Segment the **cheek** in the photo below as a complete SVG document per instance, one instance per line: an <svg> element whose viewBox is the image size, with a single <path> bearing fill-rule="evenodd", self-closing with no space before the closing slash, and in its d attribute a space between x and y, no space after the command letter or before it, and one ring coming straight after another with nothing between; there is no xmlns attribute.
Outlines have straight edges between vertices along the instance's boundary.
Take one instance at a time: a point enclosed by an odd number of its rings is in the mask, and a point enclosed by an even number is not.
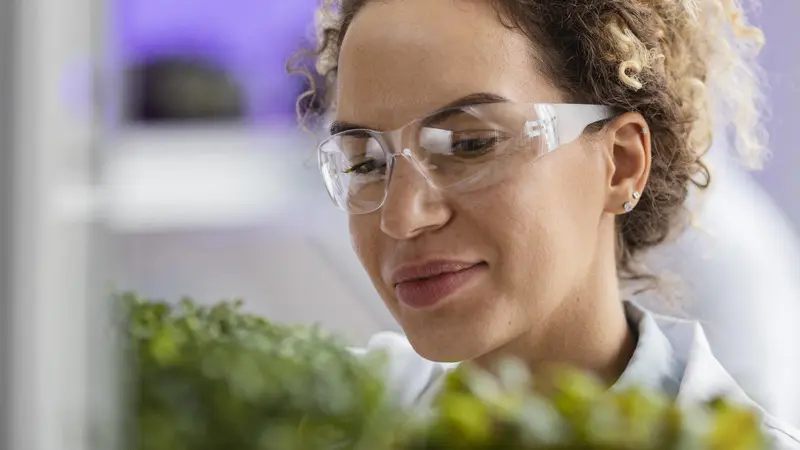
<svg viewBox="0 0 800 450"><path fill-rule="evenodd" d="M496 186L481 195L481 201L475 203L475 217L482 217L482 234L490 238L499 255L497 276L504 279L500 282L508 288L522 287L528 291L546 289L554 283L569 282L571 273L590 259L596 242L599 219L602 213L603 197L597 186L602 186L602 179L591 159L583 157L577 148L573 155L564 154L539 160L514 179Z"/></svg>
<svg viewBox="0 0 800 450"><path fill-rule="evenodd" d="M583 252L594 249L593 245L598 238L598 233L606 203L607 195L602 153L601 149L593 147L582 149L577 149L554 171L560 175L550 183L557 190L552 193L560 198L559 210L564 230L569 230L573 242L580 245Z"/></svg>
<svg viewBox="0 0 800 450"><path fill-rule="evenodd" d="M525 277L529 274L539 273L543 275L553 264L555 255L559 254L561 227L561 219L558 212L559 200L556 196L557 191L545 179L525 180L500 184L487 193L487 197L480 214L483 219L483 234L490 238L499 255L498 274L504 278L503 283L506 287L521 286L519 277Z"/></svg>
<svg viewBox="0 0 800 450"><path fill-rule="evenodd" d="M558 156L564 156L549 167L546 190L543 200L546 204L548 218L545 222L553 253L552 258L555 263L558 276L566 283L576 283L590 271L600 245L600 233L605 201L605 193L603 171L596 163L599 159L578 149ZM585 152L592 152L590 148Z"/></svg>
<svg viewBox="0 0 800 450"><path fill-rule="evenodd" d="M380 216L376 213L363 215L352 215L349 219L349 227L352 246L362 265L365 269L375 285L377 289L381 290L381 268L380 264L382 252L381 240L382 238L382 233L380 229Z"/></svg>

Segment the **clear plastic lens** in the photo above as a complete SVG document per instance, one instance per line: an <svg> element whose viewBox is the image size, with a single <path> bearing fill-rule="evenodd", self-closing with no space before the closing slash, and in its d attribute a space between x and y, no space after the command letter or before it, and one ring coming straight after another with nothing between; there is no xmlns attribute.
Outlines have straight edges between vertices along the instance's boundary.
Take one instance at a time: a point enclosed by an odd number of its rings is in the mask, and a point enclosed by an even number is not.
<svg viewBox="0 0 800 450"><path fill-rule="evenodd" d="M560 146L577 138L588 124L607 118L608 111L601 107L590 105L572 105L493 103L440 111L393 132L377 132L369 130L353 130L340 133L323 142L319 149L320 168L329 193L338 206L353 214L369 213L380 208L385 198L388 181L395 158L407 158L434 188L464 190L481 188L509 176L515 171Z"/></svg>
<svg viewBox="0 0 800 450"><path fill-rule="evenodd" d="M347 132L333 137L324 143L320 149L320 167L330 195L336 204L347 211L353 212L374 209L380 206L384 195L388 158L375 137Z"/></svg>

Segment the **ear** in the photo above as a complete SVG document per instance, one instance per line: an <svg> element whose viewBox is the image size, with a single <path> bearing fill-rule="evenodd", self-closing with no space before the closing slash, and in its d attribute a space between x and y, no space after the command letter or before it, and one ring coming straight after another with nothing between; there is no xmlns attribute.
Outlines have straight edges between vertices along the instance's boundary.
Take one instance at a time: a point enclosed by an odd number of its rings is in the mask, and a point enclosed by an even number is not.
<svg viewBox="0 0 800 450"><path fill-rule="evenodd" d="M651 133L646 121L640 113L624 113L609 124L606 130L606 141L608 145L607 199L605 211L614 214L627 214L626 207L635 208L643 193L648 179L651 165Z"/></svg>

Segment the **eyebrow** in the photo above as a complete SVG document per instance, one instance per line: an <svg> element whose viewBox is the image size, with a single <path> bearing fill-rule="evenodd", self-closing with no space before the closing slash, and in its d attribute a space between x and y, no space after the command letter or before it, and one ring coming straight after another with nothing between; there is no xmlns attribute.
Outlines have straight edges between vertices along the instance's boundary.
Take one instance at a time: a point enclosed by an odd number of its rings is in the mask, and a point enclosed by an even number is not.
<svg viewBox="0 0 800 450"><path fill-rule="evenodd" d="M431 115L427 117L427 121L434 122L439 121L444 119L453 113L455 109L463 107L491 103L501 103L510 102L511 100L503 96L496 94L482 92L467 95L459 98L435 110ZM361 129L373 130L372 128L343 121L333 121L329 128L330 135L352 130Z"/></svg>

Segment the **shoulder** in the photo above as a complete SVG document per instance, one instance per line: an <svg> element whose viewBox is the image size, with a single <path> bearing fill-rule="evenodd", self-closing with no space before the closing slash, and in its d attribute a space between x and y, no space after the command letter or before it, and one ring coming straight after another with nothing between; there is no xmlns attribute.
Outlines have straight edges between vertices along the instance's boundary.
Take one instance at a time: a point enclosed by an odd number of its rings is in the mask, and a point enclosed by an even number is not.
<svg viewBox="0 0 800 450"><path fill-rule="evenodd" d="M652 315L665 335L672 345L677 359L683 364L684 370L677 401L691 403L708 401L721 396L753 409L760 415L762 430L771 442L770 448L777 450L800 450L800 431L771 415L748 396L712 353L710 346L701 325L695 321L673 318L668 316L646 313Z"/></svg>
<svg viewBox="0 0 800 450"><path fill-rule="evenodd" d="M410 407L418 404L434 387L447 371L456 365L430 361L418 355L404 335L394 332L381 332L372 336L365 347L350 349L354 354L359 355L384 354L387 359L385 373L382 374L392 394L403 406Z"/></svg>

